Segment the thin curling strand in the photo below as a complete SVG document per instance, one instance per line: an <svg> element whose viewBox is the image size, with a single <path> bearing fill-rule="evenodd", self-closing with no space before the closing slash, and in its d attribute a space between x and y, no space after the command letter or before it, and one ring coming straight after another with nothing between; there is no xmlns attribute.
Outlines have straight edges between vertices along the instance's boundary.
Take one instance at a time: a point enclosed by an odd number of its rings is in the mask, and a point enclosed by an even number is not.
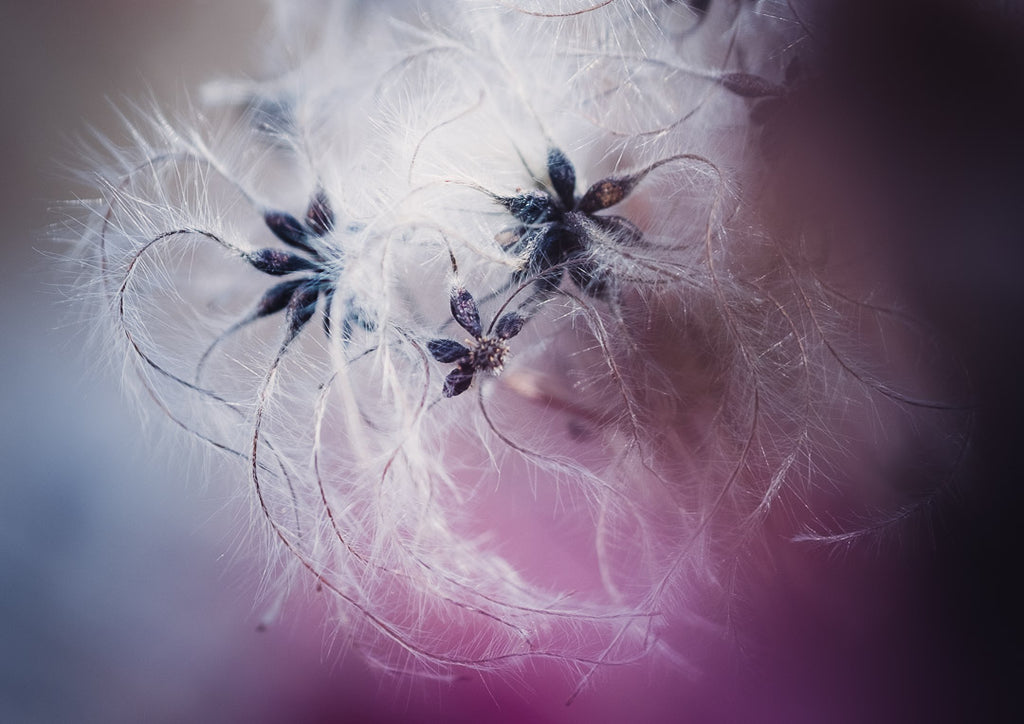
<svg viewBox="0 0 1024 724"><path fill-rule="evenodd" d="M782 501L812 511L788 533L823 542L877 534L926 505L883 486L866 489L864 479L883 479L908 450L933 452L930 435L964 435L963 410L934 394L947 380L923 375L914 363L939 345L894 302L880 275L850 273L847 259L819 262L820 228L778 224L765 210L775 169L762 154L764 124L752 117L751 99L793 99L780 58L808 38L803 24L770 3L620 2L426 2L418 5L312 1L280 4L266 81L211 84L202 111L186 109L177 117L135 108L130 149L105 145L95 180L99 194L77 226L83 298L91 300L98 354L113 355L142 408L180 433L181 444L237 489L280 586L320 591L330 603L338 631L381 668L446 677L547 661L563 664L572 697L602 668L656 657L682 666L692 641L727 623L707 601L728 596ZM956 455L933 454L934 490L956 469ZM844 519L825 488L843 498Z"/></svg>

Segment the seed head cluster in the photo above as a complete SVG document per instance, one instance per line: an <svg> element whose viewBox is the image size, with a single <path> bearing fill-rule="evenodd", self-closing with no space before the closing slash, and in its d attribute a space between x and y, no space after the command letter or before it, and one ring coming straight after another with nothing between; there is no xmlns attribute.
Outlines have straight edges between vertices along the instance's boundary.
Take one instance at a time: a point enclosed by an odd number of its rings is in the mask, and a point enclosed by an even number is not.
<svg viewBox="0 0 1024 724"><path fill-rule="evenodd" d="M280 1L270 57L288 57L261 81L211 84L202 91L203 111L176 119L155 110L131 127L134 149L109 144L96 195L76 230L83 256L81 293L95 300L96 353L111 356L141 403L178 435L189 454L217 460L206 468L237 490L256 516L250 531L289 583L327 596L339 630L381 667L439 675L503 669L528 661L561 662L582 687L598 668L652 658L678 662L689 653L671 648L722 623L693 605L737 573L763 534L793 522L775 510L815 510L816 490L853 490L933 451L931 433L955 439L960 431L920 386L913 360L936 358L930 336L885 305L884 267L852 273L819 249L831 236L810 215L782 225L767 221L765 188L787 187L766 155L750 105L787 100L785 67L814 43L789 3L535 0L398 3ZM824 540L841 533L813 513L791 532Z"/></svg>

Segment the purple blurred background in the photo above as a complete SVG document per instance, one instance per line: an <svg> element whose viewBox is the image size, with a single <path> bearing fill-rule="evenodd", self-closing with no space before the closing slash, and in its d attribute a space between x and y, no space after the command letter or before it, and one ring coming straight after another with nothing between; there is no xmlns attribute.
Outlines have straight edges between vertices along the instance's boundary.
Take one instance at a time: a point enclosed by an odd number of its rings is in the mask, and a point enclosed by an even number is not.
<svg viewBox="0 0 1024 724"><path fill-rule="evenodd" d="M152 95L166 108L210 78L241 75L258 68L262 6L249 0L130 2L0 1L0 57L8 79L2 116L0 318L0 710L2 722L250 721L255 722L521 721L526 722L889 722L1020 721L1021 623L1024 601L1013 586L1021 571L1023 355L1024 263L1021 37L1006 4L999 15L922 10L886 15L851 12L833 37L835 68L877 149L875 181L892 204L879 215L893 221L882 235L909 295L964 355L978 396L978 424L958 495L939 510L933 525L914 529L901 544L833 552L779 544L774 552L776 571L740 601L742 640L705 644L700 677L647 665L606 672L568 709L563 703L573 683L538 666L508 678L439 683L396 679L369 671L356 654L339 655L316 607L289 606L277 624L259 633L258 563L237 560L229 492L202 485L194 469L176 469L140 440L135 414L119 401L115 375L91 374L78 353L78 333L49 254L61 251L46 235L54 203L88 193L62 173L60 163L75 164L75 136L91 125L118 137L115 104Z"/></svg>

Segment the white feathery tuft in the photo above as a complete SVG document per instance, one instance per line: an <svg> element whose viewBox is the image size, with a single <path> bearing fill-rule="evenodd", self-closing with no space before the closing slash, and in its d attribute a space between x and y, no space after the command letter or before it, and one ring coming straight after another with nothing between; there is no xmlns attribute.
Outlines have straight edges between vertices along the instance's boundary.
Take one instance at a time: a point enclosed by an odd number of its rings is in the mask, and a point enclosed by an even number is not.
<svg viewBox="0 0 1024 724"><path fill-rule="evenodd" d="M887 307L885 279L870 272L844 288L849 259L820 258L821 239L777 223L764 211L771 174L759 151L751 101L785 86L785 64L810 41L789 3L712 2L705 14L664 0L469 0L412 4L312 1L275 4L277 31L266 82L214 82L178 120L135 108L134 148L110 148L82 239L83 291L95 302L97 329L143 409L157 412L225 466L249 499L255 524L295 585L317 585L337 602L338 625L371 659L389 668L445 675L460 667L496 669L540 658L562 661L585 682L595 668L670 652L658 635L669 627L705 625L707 591L730 586L733 570L761 538L779 502L813 511L795 527L805 538L847 540L852 530L835 530L834 497L883 508L907 501L863 481L886 478L908 445L924 449L931 432L962 428L929 395L939 383L920 379L914 356L937 348L924 330ZM501 375L470 367L454 346L473 347L475 334L451 310L452 288L465 290L479 314L481 337L510 332ZM570 166L575 175L575 211L559 199ZM595 210L579 199L610 179ZM544 207L535 219L512 207L532 199ZM467 391L448 395L459 374L472 377ZM572 246L572 252L543 254L543 244Z"/></svg>

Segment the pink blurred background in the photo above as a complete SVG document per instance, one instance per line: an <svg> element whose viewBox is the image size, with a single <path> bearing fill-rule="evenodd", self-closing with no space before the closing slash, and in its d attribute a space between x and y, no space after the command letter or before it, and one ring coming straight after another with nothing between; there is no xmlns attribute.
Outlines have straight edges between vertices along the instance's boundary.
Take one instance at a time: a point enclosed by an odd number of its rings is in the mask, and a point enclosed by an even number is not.
<svg viewBox="0 0 1024 724"><path fill-rule="evenodd" d="M879 140L878 184L893 208L882 208L894 267L910 296L965 357L979 398L978 426L957 496L938 511L933 525L914 527L900 540L835 552L779 542L773 549L774 572L747 588L737 607L737 639L698 643L699 676L652 664L606 671L568 708L564 704L574 682L540 664L507 677L436 682L385 677L338 649L316 603L292 603L267 631L256 631L266 605L257 603L259 563L237 560L229 491L202 484L197 471L157 457L138 433L135 413L119 401L115 374L90 374L52 257L62 251L46 234L55 203L90 192L71 181L60 164L76 164L76 138L92 125L118 138L115 105L152 96L169 108L210 78L244 75L259 69L262 9L252 0L1 2L0 53L7 76L2 123L0 316L0 721L499 722L875 722L1020 721L1021 698L1013 688L1024 666L1020 619L1024 601L1012 585L1020 573L1022 338L1024 319L1022 216L1020 35L1004 14L991 23L977 11L943 20L940 11L846 18L848 35L835 38L837 63L847 73L868 133ZM877 81L902 73L917 94L911 99ZM900 132L920 128L910 151Z"/></svg>

